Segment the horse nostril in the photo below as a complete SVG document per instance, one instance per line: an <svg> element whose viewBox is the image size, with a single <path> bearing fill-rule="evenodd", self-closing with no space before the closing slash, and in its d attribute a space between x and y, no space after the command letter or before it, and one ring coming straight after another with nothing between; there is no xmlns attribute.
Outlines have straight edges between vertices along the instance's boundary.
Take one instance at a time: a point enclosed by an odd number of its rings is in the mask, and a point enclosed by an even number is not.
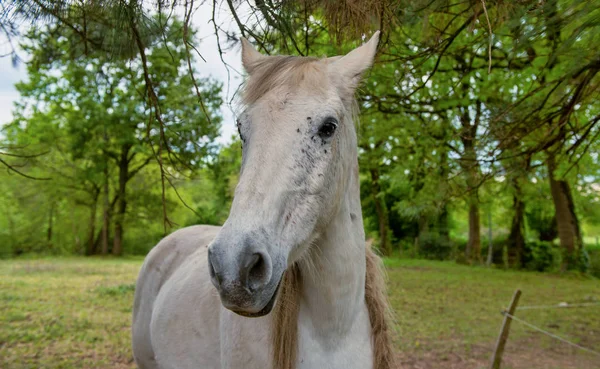
<svg viewBox="0 0 600 369"><path fill-rule="evenodd" d="M259 288L266 283L267 275L267 265L265 261L264 256L260 253L253 253L246 264L247 268L247 281L246 279L247 287L251 290L255 290Z"/></svg>
<svg viewBox="0 0 600 369"><path fill-rule="evenodd" d="M251 267L250 270L249 274L249 278L252 280L256 279L260 279L264 277L266 273L266 266L263 258L262 255L257 253L258 254L254 254L255 261Z"/></svg>

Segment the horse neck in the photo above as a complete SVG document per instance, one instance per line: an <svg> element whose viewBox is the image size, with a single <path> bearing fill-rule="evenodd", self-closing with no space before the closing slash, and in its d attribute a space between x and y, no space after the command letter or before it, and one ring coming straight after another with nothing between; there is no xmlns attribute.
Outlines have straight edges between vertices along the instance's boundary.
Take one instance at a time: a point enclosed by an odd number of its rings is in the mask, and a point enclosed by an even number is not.
<svg viewBox="0 0 600 369"><path fill-rule="evenodd" d="M364 233L361 209L357 159L355 153L350 172L346 191L336 214L327 227L316 240L311 247L309 257L299 265L302 278L300 299L302 307L306 309L312 321L312 326L325 336L330 335L342 335L350 329L357 316L364 307L366 262Z"/></svg>

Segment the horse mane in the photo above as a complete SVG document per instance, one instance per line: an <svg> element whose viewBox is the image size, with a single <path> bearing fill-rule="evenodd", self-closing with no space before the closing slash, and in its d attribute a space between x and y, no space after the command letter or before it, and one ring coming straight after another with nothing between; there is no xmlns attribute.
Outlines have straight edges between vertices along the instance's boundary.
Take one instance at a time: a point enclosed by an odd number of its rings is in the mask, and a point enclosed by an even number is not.
<svg viewBox="0 0 600 369"><path fill-rule="evenodd" d="M300 291L302 280L299 266L294 264L285 271L280 289L277 303L272 313L271 338L271 345L273 349L272 362L272 369L294 369L297 357L298 345L298 326L299 304Z"/></svg>
<svg viewBox="0 0 600 369"><path fill-rule="evenodd" d="M393 341L391 325L392 319L392 314L388 303L384 275L383 264L379 256L374 253L370 246L367 246L366 255L366 269L365 300L368 310L371 327L373 350L374 369L397 369L393 348Z"/></svg>
<svg viewBox="0 0 600 369"><path fill-rule="evenodd" d="M386 293L384 275L381 259L375 254L367 243L366 255L365 302L367 306L370 321L373 350L373 369L397 369L393 350L392 331L390 326L391 322L391 314L388 304ZM295 369L298 347L298 332L299 296L302 280L299 266L294 263L285 273L277 303L272 313L271 340L273 350L272 369Z"/></svg>

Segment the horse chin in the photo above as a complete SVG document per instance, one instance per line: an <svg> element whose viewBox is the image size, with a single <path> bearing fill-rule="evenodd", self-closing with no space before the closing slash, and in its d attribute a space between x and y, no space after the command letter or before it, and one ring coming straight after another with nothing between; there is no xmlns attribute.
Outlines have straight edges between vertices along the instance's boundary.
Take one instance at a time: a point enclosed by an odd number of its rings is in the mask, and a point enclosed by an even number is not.
<svg viewBox="0 0 600 369"><path fill-rule="evenodd" d="M275 304L278 294L281 283L282 278L281 278L271 298L267 303L260 311L256 312L247 312L245 311L231 310L235 313L241 316L246 317L253 318L262 317L269 314L272 310Z"/></svg>

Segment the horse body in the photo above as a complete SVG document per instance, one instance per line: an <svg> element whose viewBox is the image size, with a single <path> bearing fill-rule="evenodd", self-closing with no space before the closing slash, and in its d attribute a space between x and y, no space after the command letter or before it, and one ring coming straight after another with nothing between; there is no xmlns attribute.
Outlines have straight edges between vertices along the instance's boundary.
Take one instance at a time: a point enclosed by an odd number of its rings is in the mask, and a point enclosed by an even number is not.
<svg viewBox="0 0 600 369"><path fill-rule="evenodd" d="M262 56L245 41L242 53L243 64L250 76L244 97L246 108L238 123L243 146L242 169L229 216L223 227L197 226L182 229L165 238L149 254L139 275L135 297L132 334L134 357L140 369L389 369L393 367L390 337L385 317L386 307L376 256L366 247L360 200L356 133L353 121L355 104L353 94L362 74L372 63L378 40L377 32L368 43L344 56L325 59Z"/></svg>
<svg viewBox="0 0 600 369"><path fill-rule="evenodd" d="M222 307L218 294L208 278L207 247L220 228L207 226L193 226L176 231L158 244L147 257L138 280L133 321L133 336L135 360L141 369L258 369L271 368L271 351L264 348L270 346L270 328L272 324L272 315L255 318L242 317ZM301 296L298 323L298 369L331 368L370 368L372 361L369 317L364 301L356 305L340 300L338 295L348 295L357 294L347 285L338 283L336 279L326 284L321 280L303 281L307 301ZM317 283L327 291L315 301L312 283ZM335 315L343 314L349 308L353 308L348 317L352 322L346 321ZM340 305L330 309L325 308L336 303ZM345 266L346 271L351 272L353 268ZM362 299L359 293L355 298Z"/></svg>

